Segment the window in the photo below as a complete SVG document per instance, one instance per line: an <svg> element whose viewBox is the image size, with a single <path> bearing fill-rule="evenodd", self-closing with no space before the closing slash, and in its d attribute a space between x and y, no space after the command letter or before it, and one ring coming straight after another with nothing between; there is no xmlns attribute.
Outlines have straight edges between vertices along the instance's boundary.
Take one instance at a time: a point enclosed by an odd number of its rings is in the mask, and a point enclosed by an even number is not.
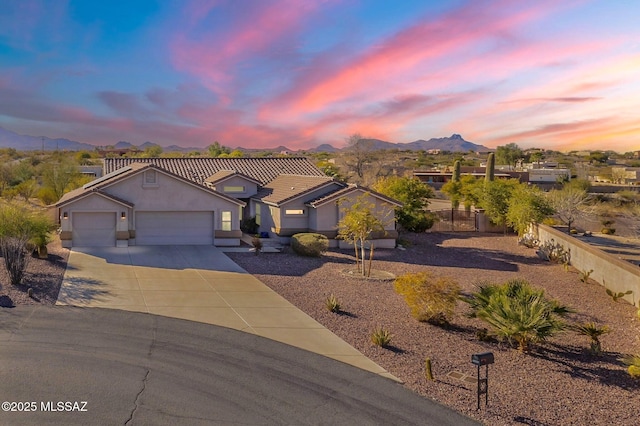
<svg viewBox="0 0 640 426"><path fill-rule="evenodd" d="M285 212L286 215L304 215L305 211L302 209L286 209Z"/></svg>
<svg viewBox="0 0 640 426"><path fill-rule="evenodd" d="M257 204L255 206L255 215L256 223L257 225L261 225L261 211L260 206L261 205Z"/></svg>
<svg viewBox="0 0 640 426"><path fill-rule="evenodd" d="M222 211L221 214L221 230L224 231L231 231L232 227L231 225L232 215L230 211Z"/></svg>
<svg viewBox="0 0 640 426"><path fill-rule="evenodd" d="M240 193L245 192L245 187L243 186L224 186L223 191L223 192L228 193Z"/></svg>
<svg viewBox="0 0 640 426"><path fill-rule="evenodd" d="M146 170L144 174L144 186L152 186L157 184L157 172L154 170Z"/></svg>

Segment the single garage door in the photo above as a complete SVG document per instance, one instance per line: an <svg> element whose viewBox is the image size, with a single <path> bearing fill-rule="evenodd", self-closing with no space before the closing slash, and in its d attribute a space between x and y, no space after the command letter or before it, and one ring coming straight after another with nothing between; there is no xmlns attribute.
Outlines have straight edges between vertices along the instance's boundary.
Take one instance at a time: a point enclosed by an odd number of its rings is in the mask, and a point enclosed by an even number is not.
<svg viewBox="0 0 640 426"><path fill-rule="evenodd" d="M76 247L89 247L112 246L116 245L116 212L72 212L72 245Z"/></svg>
<svg viewBox="0 0 640 426"><path fill-rule="evenodd" d="M136 212L136 245L213 245L213 212Z"/></svg>

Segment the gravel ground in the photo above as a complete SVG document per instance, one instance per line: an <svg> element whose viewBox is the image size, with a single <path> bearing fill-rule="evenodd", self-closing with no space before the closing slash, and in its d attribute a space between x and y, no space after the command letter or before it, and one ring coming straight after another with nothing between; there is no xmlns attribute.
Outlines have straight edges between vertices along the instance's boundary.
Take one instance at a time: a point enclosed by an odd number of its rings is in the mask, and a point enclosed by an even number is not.
<svg viewBox="0 0 640 426"><path fill-rule="evenodd" d="M481 321L467 318L465 304L459 304L456 317L449 328L441 328L414 320L402 298L395 293L392 281L369 281L343 274L354 266L352 251L331 251L321 258L303 258L288 252L268 254L227 253L231 258L287 299L403 381L407 387L426 397L436 400L489 425L639 425L640 382L631 379L618 359L623 354L640 352L640 323L635 315L637 309L624 301L614 302L597 283L580 283L577 271L539 260L533 250L517 245L515 236L471 233L434 233L405 237L410 243L406 250L376 250L373 263L373 269L398 274L428 270L435 274L454 277L466 293L472 291L478 280L504 281L516 277L525 278L536 286L544 287L549 296L577 310L570 318L576 321L593 321L610 326L613 331L601 338L605 353L597 358L588 352L588 338L565 332L530 354L524 355L500 343L477 341L476 331L483 327ZM69 252L56 242L49 245L49 260L32 258L23 285L19 287L10 286L4 267L0 267L0 302L18 304L55 304ZM471 353L494 352L495 364L489 367L489 405L476 411L476 382L464 380L476 377L476 368L470 363ZM386 350L370 343L370 332L380 325L393 333L392 346ZM341 302L343 312L335 315L326 310L323 300L334 293ZM424 374L425 356L432 360L435 381L426 381ZM34 299L27 296L27 288L33 288Z"/></svg>
<svg viewBox="0 0 640 426"><path fill-rule="evenodd" d="M4 259L0 257L1 264L0 269L0 306L4 307L16 305L55 304L63 278L69 254L69 250L61 247L60 240L56 240L47 246L49 255L47 259L40 259L34 256L29 259L27 271L21 285L15 286L10 284L9 277L4 266ZM27 292L31 287L33 296L29 297Z"/></svg>
<svg viewBox="0 0 640 426"><path fill-rule="evenodd" d="M466 293L480 280L500 282L517 277L525 278L535 286L544 287L547 294L578 311L569 318L577 322L595 321L609 326L613 331L601 338L604 352L600 357L588 352L589 338L565 331L527 356L498 342L479 342L475 333L484 326L479 320L466 318L467 306L461 303L451 327L441 328L414 320L402 298L393 291L393 283L389 281L368 281L346 276L343 271L353 266L354 258L351 251L331 251L320 259L299 257L289 252L259 255L236 253L227 254L244 268L287 299L403 381L407 387L426 397L434 399L489 425L639 425L640 383L630 378L618 358L623 354L640 352L640 324L633 306L623 301L614 302L596 282L581 283L576 270L565 271L563 266L540 261L533 250L518 245L514 236L471 233L434 233L408 237L411 243L406 250L376 250L373 263L373 269L398 274L428 270L437 275L454 277ZM470 363L471 353L494 352L495 364L489 367L489 406L476 410L476 367ZM393 333L390 349L379 348L370 343L371 331L380 325ZM324 300L333 293L342 304L343 314L334 314L325 309ZM424 367L426 357L431 358L435 381L425 380Z"/></svg>

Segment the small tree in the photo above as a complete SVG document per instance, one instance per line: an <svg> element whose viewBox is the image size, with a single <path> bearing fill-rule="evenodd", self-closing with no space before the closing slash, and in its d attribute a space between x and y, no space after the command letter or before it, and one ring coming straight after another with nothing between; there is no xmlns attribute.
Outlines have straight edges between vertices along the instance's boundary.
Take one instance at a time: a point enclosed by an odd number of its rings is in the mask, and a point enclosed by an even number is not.
<svg viewBox="0 0 640 426"><path fill-rule="evenodd" d="M547 194L549 202L555 211L558 218L569 227L568 228L567 232L570 233L574 223L582 214L582 208L586 203L588 199L588 194L586 190L576 185L569 184L565 184L561 190L552 190Z"/></svg>
<svg viewBox="0 0 640 426"><path fill-rule="evenodd" d="M508 208L506 216L506 220L507 224L513 227L521 238L526 233L532 223L539 223L547 217L555 213L545 196L545 193L536 186L530 186L520 182L514 189L508 202Z"/></svg>
<svg viewBox="0 0 640 426"><path fill-rule="evenodd" d="M523 153L521 149L517 144L513 143L508 144L503 146L498 146L495 154L500 164L504 164L508 165L510 169L516 165L519 160L523 157Z"/></svg>
<svg viewBox="0 0 640 426"><path fill-rule="evenodd" d="M505 180L505 178L493 181L485 182L481 196L480 204L485 210L487 216L495 225L503 225L506 233L507 219L507 215L509 208L509 204L514 190L519 183L514 179Z"/></svg>
<svg viewBox="0 0 640 426"><path fill-rule="evenodd" d="M423 232L428 229L433 225L433 220L425 210L429 203L428 199L433 197L433 189L416 178L391 176L380 178L372 188L382 194L402 202L403 206L395 208L395 213L399 224L404 229L411 232Z"/></svg>
<svg viewBox="0 0 640 426"><path fill-rule="evenodd" d="M368 194L363 194L356 199L349 207L341 207L342 218L338 224L338 236L348 242L354 244L357 270L364 276L369 276L371 271L371 265L367 271L364 263L366 251L365 250L366 242L374 232L384 232L385 230L383 221L374 214L375 205L368 201ZM371 241L370 248L370 261L372 260L374 247ZM345 204L346 200L341 200L341 203ZM362 268L359 266L362 261ZM360 248L360 255L358 251Z"/></svg>

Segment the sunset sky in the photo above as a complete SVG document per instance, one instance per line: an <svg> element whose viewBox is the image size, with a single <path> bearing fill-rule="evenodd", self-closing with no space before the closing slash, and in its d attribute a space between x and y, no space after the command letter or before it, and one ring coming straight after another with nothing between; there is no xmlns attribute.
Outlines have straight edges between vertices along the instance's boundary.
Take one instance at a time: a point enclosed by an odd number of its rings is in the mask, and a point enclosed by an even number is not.
<svg viewBox="0 0 640 426"><path fill-rule="evenodd" d="M325 143L341 147L352 133L402 143L460 133L466 140L492 148L512 142L524 148L640 150L640 0L561 1L293 0L189 0L125 1L3 0L0 4L0 126L17 133L108 145L123 140L139 145L149 140L164 146L205 147L216 141L228 147L266 148L284 145L292 149L309 148Z"/></svg>

